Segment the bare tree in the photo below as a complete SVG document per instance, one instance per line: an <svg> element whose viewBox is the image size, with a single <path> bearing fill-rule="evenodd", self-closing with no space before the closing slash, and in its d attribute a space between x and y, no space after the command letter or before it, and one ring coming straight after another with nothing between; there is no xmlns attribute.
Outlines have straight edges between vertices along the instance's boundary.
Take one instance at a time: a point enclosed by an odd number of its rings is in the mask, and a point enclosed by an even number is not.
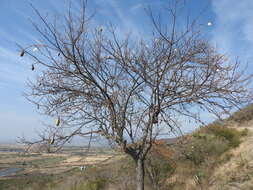
<svg viewBox="0 0 253 190"><path fill-rule="evenodd" d="M210 45L196 21L186 22L185 26L178 25L177 18L178 5L181 1L175 1L173 7L168 9L169 19L167 25L164 25L165 21L161 22L149 11L149 15L154 25L155 35L148 39L135 39L130 36L119 37L113 27L93 29L90 24L91 18L86 15L86 1L82 4L80 14L75 16L70 8L65 18L64 23L50 22L35 9L43 25L34 22L35 28L41 36L40 43L22 49L21 56L29 56L34 62L32 69L38 73L36 80L29 83L30 90L27 94L27 98L39 107L42 113L57 118L66 124L58 127L64 129L64 134L54 136L55 142L64 141L76 135L86 136L92 134L102 136L118 145L124 152L132 157L136 164L136 190L144 190L144 166L146 157L156 139L162 133L167 135L181 127L178 116L199 122L203 122L198 113L202 110L219 116L229 113L234 106L239 106L251 100L251 94L247 86L251 76L246 76L240 70L238 60L234 63L228 62L227 58Z"/></svg>
<svg viewBox="0 0 253 190"><path fill-rule="evenodd" d="M18 142L19 143L26 145L26 149L25 149L24 153L35 152L42 152L53 153L59 151L59 150L62 146L61 145L65 142L59 141L55 142L55 137L59 132L57 128L57 130L58 132L55 131L55 127L50 125L47 125L47 126L42 129L44 130L38 131L37 130L37 134L38 136L36 140L27 139L25 136L19 137Z"/></svg>
<svg viewBox="0 0 253 190"><path fill-rule="evenodd" d="M65 135L69 133L65 131L66 127L61 127L57 126L57 124L60 120L56 119L56 126L50 125L48 125L44 123L42 123L44 127L39 131L36 132L37 135L36 140L30 139L29 139L23 135L22 137L19 137L18 142L19 143L26 145L25 153L30 152L41 152L54 153L60 151L66 143L70 143L73 137L76 135L88 137L86 140L87 144L86 151L87 154L89 150L91 145L91 141L93 136L93 134L89 132L86 134L80 134L72 131L70 134L72 135Z"/></svg>

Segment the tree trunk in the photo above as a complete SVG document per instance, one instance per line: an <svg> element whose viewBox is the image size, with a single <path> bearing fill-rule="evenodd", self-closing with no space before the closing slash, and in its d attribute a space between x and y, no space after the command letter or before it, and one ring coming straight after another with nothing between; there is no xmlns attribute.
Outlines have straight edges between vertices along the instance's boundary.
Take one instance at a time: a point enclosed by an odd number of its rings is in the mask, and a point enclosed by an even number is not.
<svg viewBox="0 0 253 190"><path fill-rule="evenodd" d="M138 159L136 163L136 168L137 172L136 170L137 175L136 186L136 190L144 190L144 176L145 174L144 171L145 173L144 168L144 159Z"/></svg>

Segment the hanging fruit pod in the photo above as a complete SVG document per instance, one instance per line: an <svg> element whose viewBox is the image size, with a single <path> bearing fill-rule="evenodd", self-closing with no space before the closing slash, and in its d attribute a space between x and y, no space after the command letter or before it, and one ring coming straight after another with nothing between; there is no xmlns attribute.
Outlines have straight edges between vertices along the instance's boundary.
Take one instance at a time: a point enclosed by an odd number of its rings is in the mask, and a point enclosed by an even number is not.
<svg viewBox="0 0 253 190"><path fill-rule="evenodd" d="M62 54L59 52L58 55L59 56Z"/></svg>
<svg viewBox="0 0 253 190"><path fill-rule="evenodd" d="M23 57L25 53L24 49L22 49L20 53L20 56Z"/></svg>
<svg viewBox="0 0 253 190"><path fill-rule="evenodd" d="M54 140L55 142L54 137L53 139L49 139L48 142L48 143L52 145L53 143L54 145Z"/></svg>
<svg viewBox="0 0 253 190"><path fill-rule="evenodd" d="M41 108L40 107L39 103L38 105L37 103L37 109Z"/></svg>
<svg viewBox="0 0 253 190"><path fill-rule="evenodd" d="M103 32L103 26L101 25L98 29L98 30L100 33Z"/></svg>
<svg viewBox="0 0 253 190"><path fill-rule="evenodd" d="M58 117L55 124L57 125L55 126L59 126L60 124L60 117Z"/></svg>
<svg viewBox="0 0 253 190"><path fill-rule="evenodd" d="M32 64L31 70L34 71L35 69L34 64Z"/></svg>
<svg viewBox="0 0 253 190"><path fill-rule="evenodd" d="M106 57L106 59L113 59L113 57L109 55L109 56Z"/></svg>

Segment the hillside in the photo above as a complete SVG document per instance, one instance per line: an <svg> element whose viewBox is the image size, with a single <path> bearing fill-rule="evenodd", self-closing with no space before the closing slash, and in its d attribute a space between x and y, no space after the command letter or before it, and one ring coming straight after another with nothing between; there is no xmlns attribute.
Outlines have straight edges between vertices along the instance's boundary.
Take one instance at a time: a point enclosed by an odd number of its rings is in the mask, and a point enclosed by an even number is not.
<svg viewBox="0 0 253 190"><path fill-rule="evenodd" d="M200 129L189 135L185 138L183 143L179 143L175 149L179 154L174 157L177 161L177 165L174 173L167 177L166 182L161 186L165 189L179 190L183 189L192 190L200 189L215 190L253 190L253 104L252 104L235 113L225 121L213 123L206 127Z"/></svg>
<svg viewBox="0 0 253 190"><path fill-rule="evenodd" d="M173 144L160 140L154 145L151 153L148 158L146 172L147 176L146 181L146 189L175 190L180 190L184 189L191 190L201 189L210 190L239 190L237 189L249 190L253 190L253 105L250 105L245 108L235 113L225 121L213 123L194 132L182 138L178 138ZM134 168L133 163L129 158L125 157L112 165L108 165L96 168L96 174L98 181L94 180L88 180L88 184L97 184L98 189L120 189L125 190L130 189L134 189ZM90 189L86 187L80 189ZM102 178L103 183L100 183Z"/></svg>
<svg viewBox="0 0 253 190"><path fill-rule="evenodd" d="M179 138L168 143L166 139L157 141L153 147L146 161L146 177L145 181L147 190L183 190L181 189L191 190L253 190L253 104L240 111L235 113L225 121L213 123L194 132L184 137ZM115 155L110 159L95 165L89 165L83 172L78 168L73 168L72 170L57 174L43 175L39 178L25 175L21 177L15 177L0 179L0 189L6 187L13 190L29 189L30 190L113 190L130 190L134 189L135 174L134 163L129 157L121 155L119 156Z"/></svg>

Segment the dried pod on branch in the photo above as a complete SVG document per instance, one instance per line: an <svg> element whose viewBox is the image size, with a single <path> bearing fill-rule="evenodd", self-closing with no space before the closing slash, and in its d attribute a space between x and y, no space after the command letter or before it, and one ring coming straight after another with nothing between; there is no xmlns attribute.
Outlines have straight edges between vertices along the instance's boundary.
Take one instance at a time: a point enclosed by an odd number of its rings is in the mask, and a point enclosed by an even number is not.
<svg viewBox="0 0 253 190"><path fill-rule="evenodd" d="M59 126L61 122L59 115L58 118L57 118L55 123L57 127L58 126Z"/></svg>
<svg viewBox="0 0 253 190"><path fill-rule="evenodd" d="M23 48L20 53L20 56L23 57L25 53L25 50Z"/></svg>

